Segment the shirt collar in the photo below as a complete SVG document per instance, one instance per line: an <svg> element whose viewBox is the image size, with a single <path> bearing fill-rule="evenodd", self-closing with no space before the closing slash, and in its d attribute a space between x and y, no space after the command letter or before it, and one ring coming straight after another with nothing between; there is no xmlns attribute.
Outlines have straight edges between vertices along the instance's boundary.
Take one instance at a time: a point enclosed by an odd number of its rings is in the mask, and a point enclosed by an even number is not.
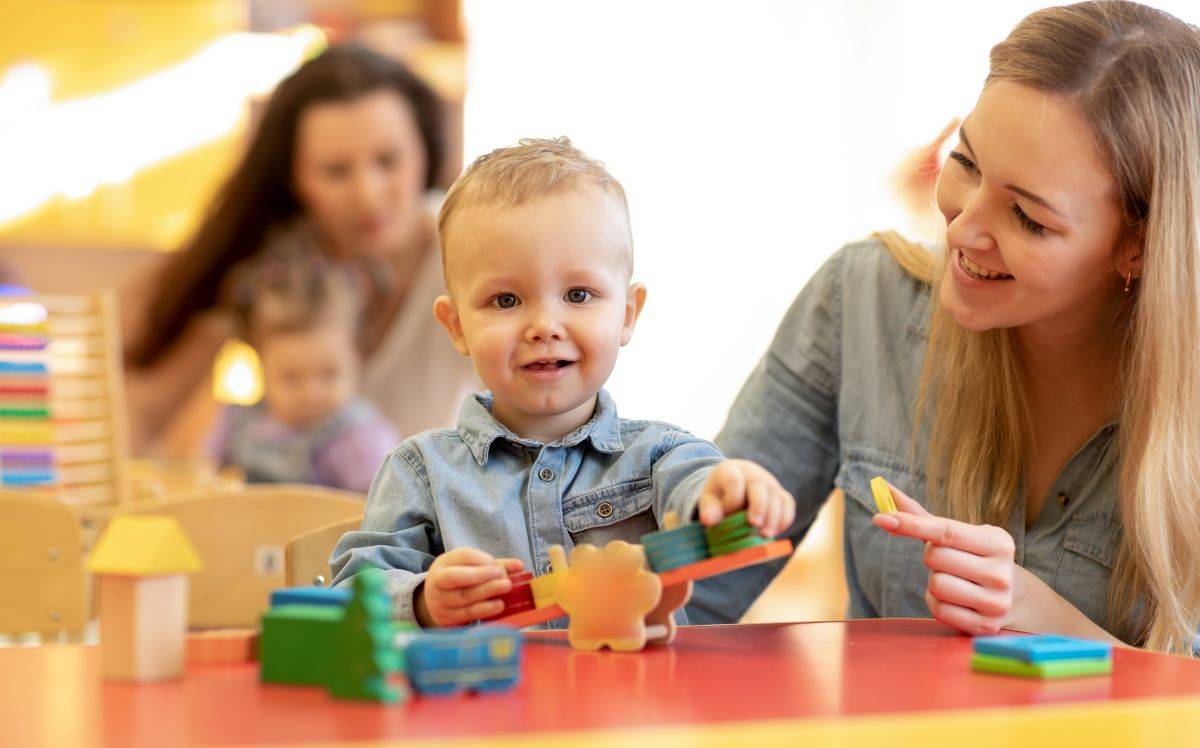
<svg viewBox="0 0 1200 748"><path fill-rule="evenodd" d="M535 440L521 438L497 420L492 414L493 395L486 391L467 397L459 412L457 431L470 450L480 466L486 465L492 443L500 438L521 446L539 448L543 445ZM606 453L616 453L624 450L615 403L605 389L598 392L596 408L591 418L583 425L556 441L544 446L573 447L587 439L596 450Z"/></svg>

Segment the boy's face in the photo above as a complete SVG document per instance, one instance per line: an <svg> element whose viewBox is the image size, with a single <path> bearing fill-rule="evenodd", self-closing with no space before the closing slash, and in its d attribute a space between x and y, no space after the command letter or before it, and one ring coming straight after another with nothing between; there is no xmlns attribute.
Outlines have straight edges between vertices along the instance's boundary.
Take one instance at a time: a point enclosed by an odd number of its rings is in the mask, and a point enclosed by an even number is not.
<svg viewBox="0 0 1200 748"><path fill-rule="evenodd" d="M520 206L469 208L454 219L447 244L447 286L452 296L439 298L434 311L461 354L470 356L481 380L493 394L495 416L512 428L540 428L538 419L568 415L581 422L590 417L595 395L613 370L619 347L629 341L646 295L642 285L629 285L631 259L627 221L615 199L598 187L580 186L538 197Z"/></svg>
<svg viewBox="0 0 1200 748"><path fill-rule="evenodd" d="M303 428L314 425L332 414L355 394L358 356L350 333L344 324L330 322L302 332L268 334L258 346L264 374L266 408L276 419L293 428Z"/></svg>

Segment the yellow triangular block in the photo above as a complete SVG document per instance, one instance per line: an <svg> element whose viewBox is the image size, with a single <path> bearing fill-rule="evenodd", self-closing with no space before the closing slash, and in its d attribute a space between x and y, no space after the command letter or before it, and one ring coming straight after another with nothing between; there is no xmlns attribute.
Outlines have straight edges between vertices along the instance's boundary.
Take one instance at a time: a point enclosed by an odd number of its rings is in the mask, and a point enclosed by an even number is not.
<svg viewBox="0 0 1200 748"><path fill-rule="evenodd" d="M141 576L196 572L202 568L200 557L176 519L169 516L144 515L140 516L118 516L111 521L97 545L89 561L88 569L93 573Z"/></svg>

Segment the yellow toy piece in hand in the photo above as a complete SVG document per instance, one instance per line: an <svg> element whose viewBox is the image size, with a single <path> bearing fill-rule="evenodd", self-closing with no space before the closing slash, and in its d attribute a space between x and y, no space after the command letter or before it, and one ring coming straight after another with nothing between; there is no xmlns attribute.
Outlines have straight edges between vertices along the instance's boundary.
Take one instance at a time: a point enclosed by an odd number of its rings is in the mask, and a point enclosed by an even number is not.
<svg viewBox="0 0 1200 748"><path fill-rule="evenodd" d="M572 648L593 651L605 646L615 651L635 651L643 648L647 640L645 617L658 606L662 593L662 585L658 576L646 570L641 547L621 541L612 541L602 549L586 544L575 547L571 554L569 566L558 580L555 596L560 607L570 616L568 639ZM555 573L561 571L555 561Z"/></svg>
<svg viewBox="0 0 1200 748"><path fill-rule="evenodd" d="M883 477L877 476L871 480L870 485L879 513L884 514L897 512L898 510L889 486Z"/></svg>

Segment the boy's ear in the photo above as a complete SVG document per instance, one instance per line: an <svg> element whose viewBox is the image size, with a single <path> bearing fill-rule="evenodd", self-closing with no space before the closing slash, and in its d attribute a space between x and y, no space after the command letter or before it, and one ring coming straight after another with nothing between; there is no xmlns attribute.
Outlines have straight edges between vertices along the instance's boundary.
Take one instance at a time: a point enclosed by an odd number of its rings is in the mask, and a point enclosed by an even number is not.
<svg viewBox="0 0 1200 748"><path fill-rule="evenodd" d="M464 356L470 355L462 329L461 320L449 296L441 295L435 301L433 308L433 313L436 319L445 330L457 351Z"/></svg>
<svg viewBox="0 0 1200 748"><path fill-rule="evenodd" d="M635 326L645 304L647 293L646 287L640 283L635 283L630 285L627 291L622 333L620 345L624 346L631 340Z"/></svg>

